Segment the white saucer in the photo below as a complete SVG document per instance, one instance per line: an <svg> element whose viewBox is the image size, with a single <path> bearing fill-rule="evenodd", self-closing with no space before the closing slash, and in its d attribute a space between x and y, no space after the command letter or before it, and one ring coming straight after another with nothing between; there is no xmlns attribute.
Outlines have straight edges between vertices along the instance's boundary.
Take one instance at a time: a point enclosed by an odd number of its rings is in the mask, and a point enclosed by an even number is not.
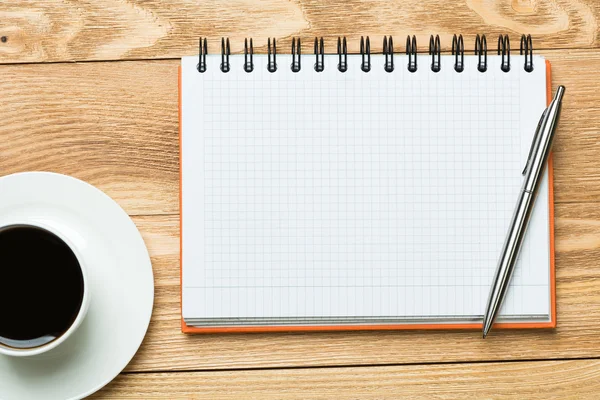
<svg viewBox="0 0 600 400"><path fill-rule="evenodd" d="M91 302L88 314L80 327L73 335L55 349L41 355L21 358L0 355L0 400L50 399L79 399L94 393L115 378L125 367L136 353L147 331L153 307L154 289L151 261L142 238L135 225L119 205L98 189L77 179L53 173L33 172L10 175L0 178L0 220L22 215L33 216L65 233L78 249L88 269L91 294Z"/></svg>

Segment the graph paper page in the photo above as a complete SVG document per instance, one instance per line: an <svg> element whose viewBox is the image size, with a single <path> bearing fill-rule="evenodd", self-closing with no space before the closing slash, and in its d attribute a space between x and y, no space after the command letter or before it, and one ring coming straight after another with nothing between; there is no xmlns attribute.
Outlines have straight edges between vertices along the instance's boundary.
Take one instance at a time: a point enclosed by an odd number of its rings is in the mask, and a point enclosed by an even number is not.
<svg viewBox="0 0 600 400"><path fill-rule="evenodd" d="M185 319L258 318L398 317L407 319L459 317L470 321L482 316L496 264L522 181L522 172L537 122L546 104L546 66L542 57L534 57L534 72L524 72L522 57L513 55L511 72L501 72L499 57L489 57L487 73L478 72L475 57L466 55L464 73L453 70L454 57L443 55L441 72L431 72L428 58L419 56L419 69L413 74L406 69L407 57L395 56L395 72L384 72L382 55L372 55L372 70L366 73L360 70L360 56L349 56L347 73L337 71L337 56L325 56L325 72L313 71L314 56L304 55L301 72L292 73L290 54L280 54L276 73L267 72L265 56L254 56L254 72L243 72L243 56L231 56L231 72L219 71L220 56L207 56L207 71L201 75L196 69L197 56L182 59L182 231L183 315ZM501 315L507 318L550 315L548 176L544 177L520 257Z"/></svg>

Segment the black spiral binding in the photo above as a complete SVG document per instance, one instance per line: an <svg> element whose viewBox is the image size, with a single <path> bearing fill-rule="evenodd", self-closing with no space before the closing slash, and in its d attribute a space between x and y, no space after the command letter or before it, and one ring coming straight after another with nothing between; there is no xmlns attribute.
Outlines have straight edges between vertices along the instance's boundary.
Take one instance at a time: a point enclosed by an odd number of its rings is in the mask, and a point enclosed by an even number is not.
<svg viewBox="0 0 600 400"><path fill-rule="evenodd" d="M343 40L339 37L338 36L337 47L337 52L339 57L338 70L343 73L347 71L348 66L347 61L347 43L346 38L344 35Z"/></svg>
<svg viewBox="0 0 600 400"><path fill-rule="evenodd" d="M200 37L199 42L199 62L197 66L197 70L201 73L204 73L206 70L206 66L207 44L207 39L205 38Z"/></svg>
<svg viewBox="0 0 600 400"><path fill-rule="evenodd" d="M384 70L389 73L394 72L394 63L393 56L394 52L393 47L393 40L391 35L388 40L387 36L384 36L383 43L383 54L385 55L385 59Z"/></svg>
<svg viewBox="0 0 600 400"><path fill-rule="evenodd" d="M454 67L456 72L463 72L465 68L464 59L464 43L462 35L454 35L452 42L452 54L455 58ZM508 35L500 35L498 39L498 55L502 57L500 67L503 72L509 72L511 68L510 55L510 41ZM534 69L533 60L533 51L531 35L521 35L520 54L525 56L524 61L524 70L531 73ZM477 35L475 42L475 54L478 58L477 69L481 72L487 71L487 41L485 35ZM439 35L430 35L429 54L432 58L431 66L432 72L439 72L441 68L441 47ZM394 52L392 36L384 36L383 40L384 70L389 73L394 72ZM406 45L406 53L408 60L408 71L417 72L417 41L416 36L407 36ZM368 73L371 69L370 37L361 37L360 45L361 61L361 70ZM315 64L314 68L316 72L323 72L325 67L325 58L324 39L316 37L314 43ZM348 66L347 37L338 37L337 50L339 61L337 68L341 72L347 72ZM221 37L221 61L220 68L223 73L231 71L230 56L230 43L229 38ZM244 71L249 73L254 70L253 55L253 39L245 38L244 43ZM291 70L298 73L301 69L301 43L300 38L292 38L292 57ZM199 73L206 73L207 66L206 59L207 53L207 39L199 37L199 61L196 67ZM268 60L267 67L268 71L273 73L277 70L276 55L276 38L268 38Z"/></svg>
<svg viewBox="0 0 600 400"><path fill-rule="evenodd" d="M249 48L248 45L248 39L246 38L244 42L244 71L248 73L252 72L254 68L253 59L253 42L252 38L250 38L249 43Z"/></svg>
<svg viewBox="0 0 600 400"><path fill-rule="evenodd" d="M452 48L452 53L455 57L455 61L454 68L456 72L460 73L464 71L464 43L462 35L457 36L456 33L453 37Z"/></svg>
<svg viewBox="0 0 600 400"><path fill-rule="evenodd" d="M533 56L532 52L533 48L531 35L527 35L523 34L521 38L520 47L520 54L525 55L524 68L528 73L532 72L534 68L533 63Z"/></svg>
<svg viewBox="0 0 600 400"><path fill-rule="evenodd" d="M223 73L226 73L230 71L230 65L229 61L230 51L230 45L229 38L225 39L221 37L221 63L220 68Z"/></svg>
<svg viewBox="0 0 600 400"><path fill-rule="evenodd" d="M408 57L408 71L413 73L417 71L417 45L416 36L412 35L412 41L410 36L407 36L406 45L406 54Z"/></svg>
<svg viewBox="0 0 600 400"><path fill-rule="evenodd" d="M441 70L441 47L439 35L435 36L431 35L429 45L429 53L432 57L431 70L436 73Z"/></svg>
<svg viewBox="0 0 600 400"><path fill-rule="evenodd" d="M320 38L320 42L315 36L314 47L314 52L316 60L314 67L315 71L318 72L322 72L324 69L324 42L323 37Z"/></svg>
<svg viewBox="0 0 600 400"><path fill-rule="evenodd" d="M487 43L486 36L477 34L475 44L475 55L478 55L478 64L477 69L481 72L485 72L487 69Z"/></svg>
<svg viewBox="0 0 600 400"><path fill-rule="evenodd" d="M498 42L498 55L502 55L501 62L501 70L504 72L510 72L510 43L508 35L499 35Z"/></svg>
<svg viewBox="0 0 600 400"><path fill-rule="evenodd" d="M296 73L300 71L301 69L301 42L299 37L296 43L296 38L292 38L292 48L291 52L292 56L291 70Z"/></svg>
<svg viewBox="0 0 600 400"><path fill-rule="evenodd" d="M271 38L269 38L268 41L268 62L267 67L268 71L272 73L276 71L277 70L276 57L276 40L277 39L273 38L273 46L271 49Z"/></svg>
<svg viewBox="0 0 600 400"><path fill-rule="evenodd" d="M370 44L370 40L369 36L366 37L366 41L361 35L360 47L361 59L362 57L361 70L364 72L369 72L371 68L371 63Z"/></svg>

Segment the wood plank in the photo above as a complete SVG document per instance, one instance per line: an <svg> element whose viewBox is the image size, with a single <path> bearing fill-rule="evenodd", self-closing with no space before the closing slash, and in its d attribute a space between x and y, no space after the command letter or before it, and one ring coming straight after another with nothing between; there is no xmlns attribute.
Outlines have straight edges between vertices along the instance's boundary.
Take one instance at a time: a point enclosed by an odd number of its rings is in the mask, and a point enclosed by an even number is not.
<svg viewBox="0 0 600 400"><path fill-rule="evenodd" d="M177 87L178 60L167 61L30 65L0 65L0 92L3 96L2 119L0 132L0 175L33 170L46 170L69 174L92 183L117 200L130 215L165 214L178 214L178 188L179 190ZM564 110L555 146L555 193L557 202L591 202L600 199L600 93L597 74L600 69L600 50L588 51L544 51L553 64L554 83L567 85Z"/></svg>
<svg viewBox="0 0 600 400"><path fill-rule="evenodd" d="M398 366L313 369L201 372L161 374L123 374L92 398L98 399L123 398L175 398L238 399L242 398L263 399L372 399L395 398L421 399L440 398L446 399L483 398L506 399L562 399L566 398L597 399L600 388L600 360L579 360L575 361L556 361Z"/></svg>
<svg viewBox="0 0 600 400"><path fill-rule="evenodd" d="M361 35L372 35L374 51L381 51L381 35L395 35L398 48L404 51L403 41L407 34L416 34L423 50L427 48L429 34L440 34L444 49L450 49L452 34L461 33L466 37L466 48L472 49L475 35L479 33L489 34L491 50L496 47L495 41L499 34L512 34L513 48L518 48L518 39L523 32L534 35L536 48L598 48L598 23L600 4L594 0L554 0L545 2L521 0L463 0L459 2L428 0L413 2L382 0L338 0L326 3L316 0L272 0L250 1L244 0L191 2L184 0L165 2L158 0L113 0L101 2L49 0L42 2L31 0L14 0L3 4L0 14L0 34L7 41L0 41L0 63L61 61L175 58L196 52L199 35L210 39L210 52L218 52L220 37L231 37L234 52L242 51L244 37L254 37L257 51L264 52L267 37L280 37L280 52L289 53L291 36L301 36L307 44L316 36L325 36L328 51L335 52L334 42L337 37L346 35L350 41L349 51L358 51L358 41Z"/></svg>
<svg viewBox="0 0 600 400"><path fill-rule="evenodd" d="M336 366L499 360L531 360L535 359L600 357L600 287L597 283L600 278L600 209L597 203L564 203L556 205L556 245L558 329L542 331L499 331L482 341L479 331L441 332L376 332L206 335L186 336L180 332L179 235L177 216L147 216L134 219L142 233L151 253L155 273L156 301L152 322L144 344L127 371L172 371L278 367Z"/></svg>
<svg viewBox="0 0 600 400"><path fill-rule="evenodd" d="M178 125L178 92L177 61L167 62L137 62L0 66L0 92L3 96L2 121L0 130L0 174L37 170L44 170L68 174L93 184L115 199L129 214L153 214L178 213L179 168Z"/></svg>
<svg viewBox="0 0 600 400"><path fill-rule="evenodd" d="M600 53L585 51L572 51L542 52L550 61L552 65L552 83L554 89L559 85L565 85L567 90L565 95L559 128L555 140L553 149L554 157L554 186L555 202L595 201L600 198L600 185L595 183L600 177L600 170L595 160L600 159L600 84L592 82L593 70L600 71Z"/></svg>

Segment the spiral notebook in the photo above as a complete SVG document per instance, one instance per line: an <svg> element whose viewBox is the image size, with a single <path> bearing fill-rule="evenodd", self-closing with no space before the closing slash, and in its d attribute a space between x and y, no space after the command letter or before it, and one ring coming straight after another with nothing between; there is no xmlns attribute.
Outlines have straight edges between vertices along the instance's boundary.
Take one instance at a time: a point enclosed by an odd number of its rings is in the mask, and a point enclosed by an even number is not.
<svg viewBox="0 0 600 400"><path fill-rule="evenodd" d="M223 54L211 54L182 58L180 74L182 330L187 333L315 330L480 328L491 281L522 180L521 174L539 117L550 99L550 65L542 56L510 54L508 48L499 57L479 46L479 55L466 55L460 46L454 55L440 55L438 41L430 55L419 53L410 41L408 54L394 52L386 42L384 54L372 54L363 41L362 54L346 54L342 43L328 54L306 50L270 48L270 54L253 54L246 42L247 55L228 55L228 42L223 41ZM509 291L497 322L498 327L532 328L555 327L552 171L550 160Z"/></svg>

